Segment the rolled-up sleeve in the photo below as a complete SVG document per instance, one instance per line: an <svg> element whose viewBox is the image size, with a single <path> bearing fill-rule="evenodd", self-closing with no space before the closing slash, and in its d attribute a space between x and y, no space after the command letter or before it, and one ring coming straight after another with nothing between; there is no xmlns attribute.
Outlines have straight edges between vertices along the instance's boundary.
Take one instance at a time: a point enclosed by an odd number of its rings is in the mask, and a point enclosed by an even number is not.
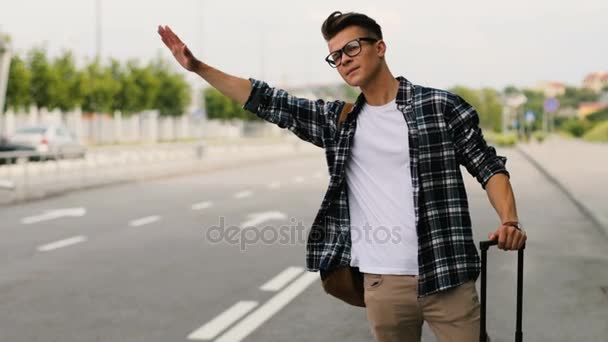
<svg viewBox="0 0 608 342"><path fill-rule="evenodd" d="M448 104L447 112L448 124L452 132L456 152L459 163L464 166L471 175L474 176L484 189L490 178L496 174L502 173L510 177L510 175L506 168L507 157L497 155L495 148L487 144L479 124L479 116L475 109L463 99L459 96L451 94Z"/></svg>
<svg viewBox="0 0 608 342"><path fill-rule="evenodd" d="M335 121L335 112L336 104L332 102L327 103L322 100L312 100L296 97L289 94L284 90L271 87L266 83L262 81L250 78L252 89L250 95L242 108L249 111L261 118L277 125L281 128L287 128L300 138L317 146L324 147L324 135L329 126L329 123Z"/></svg>

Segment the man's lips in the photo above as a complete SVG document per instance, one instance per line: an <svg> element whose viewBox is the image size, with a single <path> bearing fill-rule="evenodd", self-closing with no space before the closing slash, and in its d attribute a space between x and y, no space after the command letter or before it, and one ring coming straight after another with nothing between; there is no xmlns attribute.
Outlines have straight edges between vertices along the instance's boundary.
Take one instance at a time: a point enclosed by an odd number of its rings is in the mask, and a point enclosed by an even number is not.
<svg viewBox="0 0 608 342"><path fill-rule="evenodd" d="M348 76L353 72L359 69L359 67L356 67L352 69L346 73L346 76Z"/></svg>

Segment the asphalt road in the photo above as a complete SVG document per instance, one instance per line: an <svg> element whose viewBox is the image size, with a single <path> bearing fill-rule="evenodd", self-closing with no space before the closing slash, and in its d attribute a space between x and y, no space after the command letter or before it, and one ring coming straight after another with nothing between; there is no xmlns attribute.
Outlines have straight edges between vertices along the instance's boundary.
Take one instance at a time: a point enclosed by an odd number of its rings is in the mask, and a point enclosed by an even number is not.
<svg viewBox="0 0 608 342"><path fill-rule="evenodd" d="M322 290L317 274L304 271L305 238L327 184L327 170L320 150L317 156L285 158L277 161L203 173L193 176L119 185L72 193L48 199L0 208L0 341L24 342L117 341L186 341L190 340L245 341L372 341L363 309L350 307L327 296ZM524 305L524 341L606 341L608 327L608 238L555 187L514 150L500 151L508 157L519 213L529 237L526 253ZM490 252L488 327L494 341L512 341L514 333L516 253L494 250ZM466 173L476 241L484 240L499 222L481 187ZM435 341L425 325L423 341Z"/></svg>

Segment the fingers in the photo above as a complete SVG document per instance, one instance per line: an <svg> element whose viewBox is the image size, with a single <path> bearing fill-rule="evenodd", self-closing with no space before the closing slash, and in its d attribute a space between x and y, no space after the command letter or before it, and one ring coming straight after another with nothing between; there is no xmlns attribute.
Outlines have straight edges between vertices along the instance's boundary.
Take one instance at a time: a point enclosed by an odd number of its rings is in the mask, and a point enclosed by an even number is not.
<svg viewBox="0 0 608 342"><path fill-rule="evenodd" d="M515 228L511 227L509 227L505 230L507 230L505 243L504 248L506 250L508 250L513 249L514 245L514 240L516 237Z"/></svg>
<svg viewBox="0 0 608 342"><path fill-rule="evenodd" d="M182 44L182 42L177 35L173 32L169 26L165 26L166 29L171 40L172 44L179 45L177 44Z"/></svg>
<svg viewBox="0 0 608 342"><path fill-rule="evenodd" d="M518 229L512 228L511 228L508 234L507 242L505 245L505 250L518 250L522 248L524 244L527 239L526 233Z"/></svg>
<svg viewBox="0 0 608 342"><path fill-rule="evenodd" d="M170 48L171 48L171 41L168 33L166 30L166 29L159 25L158 28L158 32L161 37L161 39L166 46Z"/></svg>
<svg viewBox="0 0 608 342"><path fill-rule="evenodd" d="M506 227L503 227L498 230L498 248L501 249L505 249L505 247L508 231L504 228Z"/></svg>
<svg viewBox="0 0 608 342"><path fill-rule="evenodd" d="M526 235L525 231L519 231L519 237L518 242L516 248L517 249L521 249L524 245L527 239L527 235Z"/></svg>
<svg viewBox="0 0 608 342"><path fill-rule="evenodd" d="M513 227L500 227L498 230L488 235L488 240L498 240L497 246L498 248L506 251L511 250L516 250L521 249L525 243L527 239L526 233L522 231Z"/></svg>
<svg viewBox="0 0 608 342"><path fill-rule="evenodd" d="M161 37L163 42L169 47L172 47L178 45L182 43L178 36L171 30L169 26L164 26L159 25L158 28L158 32Z"/></svg>

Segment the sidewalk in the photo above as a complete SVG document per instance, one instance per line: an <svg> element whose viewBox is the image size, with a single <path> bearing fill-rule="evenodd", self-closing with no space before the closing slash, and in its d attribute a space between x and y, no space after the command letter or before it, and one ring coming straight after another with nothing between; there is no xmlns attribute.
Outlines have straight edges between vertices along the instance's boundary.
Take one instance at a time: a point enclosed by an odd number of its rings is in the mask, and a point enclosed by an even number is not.
<svg viewBox="0 0 608 342"><path fill-rule="evenodd" d="M521 152L572 199L580 209L584 212L608 235L608 143L591 143L575 139L568 139L557 136L553 136L541 143L534 142L517 144L517 149Z"/></svg>

